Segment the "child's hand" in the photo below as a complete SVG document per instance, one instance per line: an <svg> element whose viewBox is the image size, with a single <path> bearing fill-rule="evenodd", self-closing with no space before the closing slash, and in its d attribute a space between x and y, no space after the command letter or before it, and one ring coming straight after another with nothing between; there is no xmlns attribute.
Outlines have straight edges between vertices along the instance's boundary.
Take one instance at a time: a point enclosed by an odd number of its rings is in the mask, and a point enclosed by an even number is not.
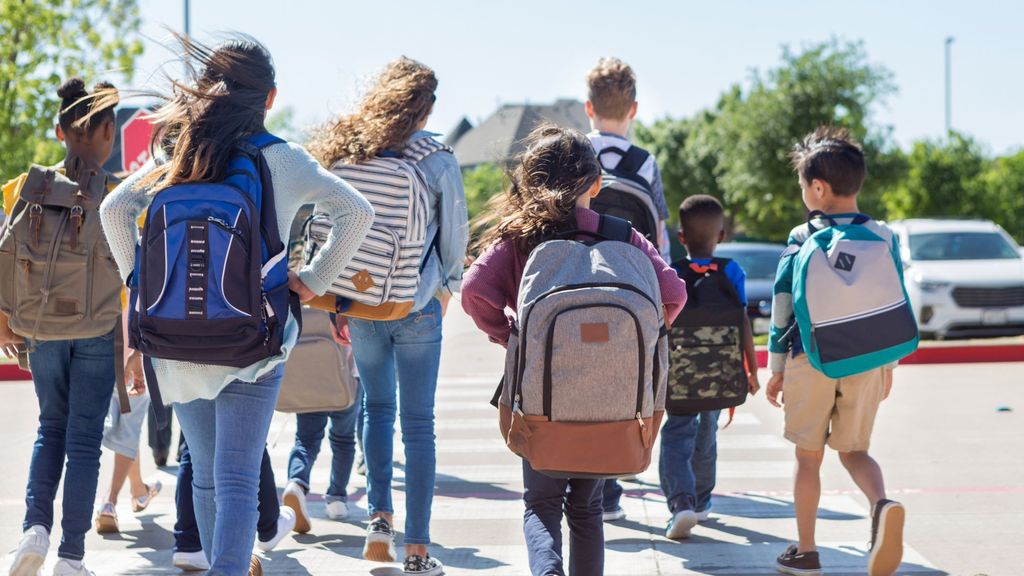
<svg viewBox="0 0 1024 576"><path fill-rule="evenodd" d="M345 346L351 346L351 336L347 317L340 314L336 316L336 322L331 326L332 337L336 343Z"/></svg>
<svg viewBox="0 0 1024 576"><path fill-rule="evenodd" d="M291 291L297 294L301 302L305 303L313 299L317 295L310 290L295 272L289 271L288 274L288 286Z"/></svg>
<svg viewBox="0 0 1024 576"><path fill-rule="evenodd" d="M782 393L784 380L784 373L777 372L773 372L766 389L766 397L770 404L776 407L781 407L782 403L784 403L784 396L780 398L780 394Z"/></svg>
<svg viewBox="0 0 1024 576"><path fill-rule="evenodd" d="M142 361L142 354L136 350L133 350L126 361L125 368L125 383L129 396L139 396L145 393L146 386Z"/></svg>
<svg viewBox="0 0 1024 576"><path fill-rule="evenodd" d="M757 394L760 388L760 385L758 376L758 372L755 370L747 374L748 378L749 392L752 396Z"/></svg>
<svg viewBox="0 0 1024 576"><path fill-rule="evenodd" d="M884 367L882 370L883 380L883 400L887 399L890 394L893 382L893 368Z"/></svg>

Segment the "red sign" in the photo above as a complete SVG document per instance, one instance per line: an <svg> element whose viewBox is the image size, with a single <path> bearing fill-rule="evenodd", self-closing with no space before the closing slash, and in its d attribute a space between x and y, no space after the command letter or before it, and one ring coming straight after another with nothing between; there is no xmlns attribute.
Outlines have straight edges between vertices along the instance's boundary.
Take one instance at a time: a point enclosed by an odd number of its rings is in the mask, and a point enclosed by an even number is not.
<svg viewBox="0 0 1024 576"><path fill-rule="evenodd" d="M139 109L121 126L121 169L126 172L133 172L142 166L150 157L150 145L154 127L147 115L151 112L146 109Z"/></svg>

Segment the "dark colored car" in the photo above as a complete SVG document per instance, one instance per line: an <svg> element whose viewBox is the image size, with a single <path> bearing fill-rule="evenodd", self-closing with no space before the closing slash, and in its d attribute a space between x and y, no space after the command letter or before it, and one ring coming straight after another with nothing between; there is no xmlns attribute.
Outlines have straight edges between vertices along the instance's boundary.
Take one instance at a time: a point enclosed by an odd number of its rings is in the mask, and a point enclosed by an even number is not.
<svg viewBox="0 0 1024 576"><path fill-rule="evenodd" d="M748 314L752 321L755 334L767 333L770 325L771 306L774 282L780 255L785 247L780 244L760 243L731 242L720 244L715 252L716 257L730 258L738 263L746 274L745 290L748 302Z"/></svg>

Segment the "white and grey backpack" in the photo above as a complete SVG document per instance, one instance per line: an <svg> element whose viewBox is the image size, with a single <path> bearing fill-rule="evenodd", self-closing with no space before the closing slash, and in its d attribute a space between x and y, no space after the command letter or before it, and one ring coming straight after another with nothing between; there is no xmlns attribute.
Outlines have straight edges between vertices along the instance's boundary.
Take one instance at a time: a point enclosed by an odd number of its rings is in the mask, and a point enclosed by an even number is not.
<svg viewBox="0 0 1024 576"><path fill-rule="evenodd" d="M430 250L436 248L437 235L428 242L427 236L430 195L424 176L417 164L431 154L442 151L451 152L451 148L427 136L409 143L401 153L390 156L379 156L357 164L336 163L331 171L357 189L371 204L375 213L374 222L367 236L340 277L332 285L327 294L309 303L315 307L355 317L378 320L402 319L411 310L418 287L422 268ZM327 239L332 223L325 215L315 215L306 226L306 260L311 259Z"/></svg>
<svg viewBox="0 0 1024 576"><path fill-rule="evenodd" d="M518 318L508 344L504 385L499 399L500 429L510 449L528 460L535 470L556 477L611 477L639 473L647 468L664 409L667 371L667 335L658 279L651 261L640 249L629 243L632 229L627 221L602 214L598 234L573 231L539 245L531 252L522 277L518 301ZM572 239L583 234L594 236L597 242L582 242Z"/></svg>

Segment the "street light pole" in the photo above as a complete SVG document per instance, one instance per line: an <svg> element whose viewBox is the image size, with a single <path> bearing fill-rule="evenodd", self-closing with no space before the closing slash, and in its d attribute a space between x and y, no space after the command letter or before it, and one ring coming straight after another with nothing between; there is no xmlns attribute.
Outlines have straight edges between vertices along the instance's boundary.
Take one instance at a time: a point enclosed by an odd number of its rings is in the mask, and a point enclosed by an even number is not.
<svg viewBox="0 0 1024 576"><path fill-rule="evenodd" d="M190 0L183 0L184 4L184 25L183 30L186 37L190 37Z"/></svg>
<svg viewBox="0 0 1024 576"><path fill-rule="evenodd" d="M946 137L948 138L953 129L952 122L952 73L950 65L950 54L953 43L953 37L949 35L946 39Z"/></svg>

